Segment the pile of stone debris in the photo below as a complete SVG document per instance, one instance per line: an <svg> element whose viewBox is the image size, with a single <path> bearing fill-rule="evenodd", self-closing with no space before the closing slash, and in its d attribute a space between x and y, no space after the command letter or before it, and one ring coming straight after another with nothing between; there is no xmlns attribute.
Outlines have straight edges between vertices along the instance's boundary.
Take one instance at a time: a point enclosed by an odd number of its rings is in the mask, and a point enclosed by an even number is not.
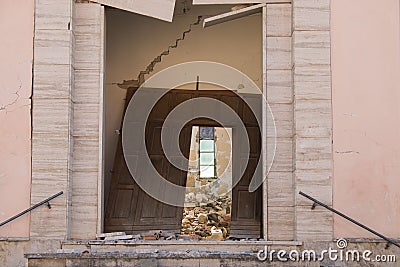
<svg viewBox="0 0 400 267"><path fill-rule="evenodd" d="M231 198L228 194L219 198L215 201L199 207L185 207L182 221L181 238L187 238L211 240L220 240L227 239L229 235L231 216Z"/></svg>
<svg viewBox="0 0 400 267"><path fill-rule="evenodd" d="M198 240L202 239L207 240L223 240L229 238L229 233L231 218L231 199L230 195L226 195L219 198L215 201L198 207L184 207L182 224L180 233L160 230L152 230L138 234L127 234L124 232L103 233L96 236L98 240L103 240L107 242L129 241L150 240Z"/></svg>

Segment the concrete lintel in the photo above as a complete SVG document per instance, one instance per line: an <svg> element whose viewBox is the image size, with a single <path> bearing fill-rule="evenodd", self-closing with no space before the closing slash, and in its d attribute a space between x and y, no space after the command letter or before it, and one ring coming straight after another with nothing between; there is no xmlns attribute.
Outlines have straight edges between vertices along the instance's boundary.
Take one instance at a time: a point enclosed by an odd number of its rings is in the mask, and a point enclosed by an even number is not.
<svg viewBox="0 0 400 267"><path fill-rule="evenodd" d="M261 12L261 8L265 6L265 4L256 4L258 5L254 5L237 10L235 10L225 13L211 17L205 19L203 23L203 27L205 28L211 26L229 21L237 19L254 14L259 13Z"/></svg>

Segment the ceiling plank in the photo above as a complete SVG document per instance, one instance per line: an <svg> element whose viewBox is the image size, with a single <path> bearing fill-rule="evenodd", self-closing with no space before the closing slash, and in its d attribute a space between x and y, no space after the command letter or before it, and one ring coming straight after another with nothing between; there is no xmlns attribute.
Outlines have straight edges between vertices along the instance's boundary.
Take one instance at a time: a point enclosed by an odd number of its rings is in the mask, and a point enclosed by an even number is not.
<svg viewBox="0 0 400 267"><path fill-rule="evenodd" d="M269 4L286 3L290 3L293 1L289 0L244 0L193 0L193 5L213 4L253 4L262 3Z"/></svg>
<svg viewBox="0 0 400 267"><path fill-rule="evenodd" d="M95 2L103 5L112 7L128 11L151 17L170 22L172 22L175 4L175 0L91 0L91 2Z"/></svg>
<svg viewBox="0 0 400 267"><path fill-rule="evenodd" d="M211 17L205 19L203 23L203 28L207 27L233 20L237 19L257 13L260 13L262 9L260 9L266 5L264 4L256 4L258 5L254 5L237 10L232 11Z"/></svg>

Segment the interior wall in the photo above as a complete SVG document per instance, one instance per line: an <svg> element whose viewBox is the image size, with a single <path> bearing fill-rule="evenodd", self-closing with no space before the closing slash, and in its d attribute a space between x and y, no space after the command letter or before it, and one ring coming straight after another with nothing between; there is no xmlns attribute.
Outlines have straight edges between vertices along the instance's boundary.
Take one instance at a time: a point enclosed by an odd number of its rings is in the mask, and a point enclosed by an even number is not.
<svg viewBox="0 0 400 267"><path fill-rule="evenodd" d="M34 0L2 0L0 11L0 35L2 36L0 44L0 148L0 221L4 221L30 206L31 157L31 118L30 114L31 106L30 98L32 90L33 33L34 25ZM25 215L0 228L0 237L29 237L29 215Z"/></svg>
<svg viewBox="0 0 400 267"><path fill-rule="evenodd" d="M228 195L231 199L232 179L232 145L231 141L232 135L232 128L215 127L215 153L216 179L212 178L208 179L204 178L200 178L199 151L199 126L192 126L192 132L189 159L189 170L187 176L186 182L185 207L201 206L213 201L217 201L221 197Z"/></svg>
<svg viewBox="0 0 400 267"><path fill-rule="evenodd" d="M399 223L400 219L400 141L400 105L400 28L399 19L400 9L398 0L377 1L369 0L332 0L332 78L333 124L334 195L333 200L335 208L377 231L391 237L400 237ZM370 233L338 217L334 217L334 236L339 237L374 237Z"/></svg>
<svg viewBox="0 0 400 267"><path fill-rule="evenodd" d="M125 90L119 88L114 83L137 78L140 71L145 69L150 62L178 39L191 23L195 22L200 14L205 17L230 11L231 6L222 5L204 6L186 6L186 13L182 12L184 7L181 3L177 3L173 22L169 23L140 15L114 9L106 9L107 21L106 56L105 129L105 195L107 199L118 135L115 130L120 129L125 98ZM172 49L170 54L162 59L162 62L157 65L150 76L170 66L180 63L199 60L220 62L231 66L246 74L261 88L262 77L261 18L261 13L203 29L201 25L194 26L193 29L179 45L177 49Z"/></svg>

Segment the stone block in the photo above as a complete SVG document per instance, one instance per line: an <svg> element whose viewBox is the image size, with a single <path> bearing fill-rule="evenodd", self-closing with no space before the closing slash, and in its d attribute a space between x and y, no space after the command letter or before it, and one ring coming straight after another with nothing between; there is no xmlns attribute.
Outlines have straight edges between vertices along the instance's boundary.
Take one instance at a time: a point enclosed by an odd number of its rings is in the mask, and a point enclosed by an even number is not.
<svg viewBox="0 0 400 267"><path fill-rule="evenodd" d="M318 65L330 65L330 31L295 31L293 35L293 59L295 67L301 66Z"/></svg>
<svg viewBox="0 0 400 267"><path fill-rule="evenodd" d="M332 172L329 170L321 170L311 171L295 170L295 182L296 188L295 193L296 203L297 207L301 205L310 207L313 202L298 193L301 191L305 193L328 205L332 206Z"/></svg>
<svg viewBox="0 0 400 267"><path fill-rule="evenodd" d="M331 170L332 166L332 142L330 137L312 138L305 138L295 137L295 160L296 170Z"/></svg>
<svg viewBox="0 0 400 267"><path fill-rule="evenodd" d="M39 64L35 64L33 72L33 77L34 81L33 88L33 99L45 98L44 99L64 98L66 99L71 97L71 79L73 75L73 70L71 66L67 64L57 65Z"/></svg>
<svg viewBox="0 0 400 267"><path fill-rule="evenodd" d="M294 93L297 100L330 100L332 92L331 89L331 74L330 65L319 65L315 66L311 65L305 66L296 66L294 69Z"/></svg>
<svg viewBox="0 0 400 267"><path fill-rule="evenodd" d="M35 3L35 29L62 29L67 30L71 29L72 9L72 2L74 1L68 0L56 0L58 1L50 0L36 0Z"/></svg>
<svg viewBox="0 0 400 267"><path fill-rule="evenodd" d="M276 137L279 138L291 138L293 135L293 105L291 104L270 104L270 107L273 115L274 123L268 123L267 121L267 127L275 127L276 129ZM268 136L266 137L274 137L269 135L274 133L273 132L271 128L270 130L267 130Z"/></svg>
<svg viewBox="0 0 400 267"><path fill-rule="evenodd" d="M267 70L267 100L269 104L281 103L288 104L293 102L293 98L292 75L292 70Z"/></svg>
<svg viewBox="0 0 400 267"><path fill-rule="evenodd" d="M98 137L100 133L99 124L101 110L99 104L93 103L74 103L74 120L73 124L74 128L74 136Z"/></svg>
<svg viewBox="0 0 400 267"><path fill-rule="evenodd" d="M267 36L292 36L292 5L288 3L287 4L267 5Z"/></svg>
<svg viewBox="0 0 400 267"><path fill-rule="evenodd" d="M294 231L295 223L294 225L295 217L294 207L268 207L268 223L267 227L268 233L268 240L278 240L280 241L285 240L294 240Z"/></svg>
<svg viewBox="0 0 400 267"><path fill-rule="evenodd" d="M268 204L267 202L268 207L287 207L294 206L294 189L293 176L293 172L270 172L267 177L268 199Z"/></svg>
<svg viewBox="0 0 400 267"><path fill-rule="evenodd" d="M296 134L299 137L330 137L332 134L332 115L331 100L295 100L294 115Z"/></svg>
<svg viewBox="0 0 400 267"><path fill-rule="evenodd" d="M96 69L94 70L75 70L74 74L75 80L74 97L75 103L99 104L100 102L101 93L99 89L102 82L100 78L100 70Z"/></svg>
<svg viewBox="0 0 400 267"><path fill-rule="evenodd" d="M318 206L312 211L309 206L296 206L296 240L309 241L331 241L333 237L333 213L330 211Z"/></svg>
<svg viewBox="0 0 400 267"><path fill-rule="evenodd" d="M271 169L272 172L285 172L289 171L289 172L294 170L293 161L293 140L290 138L277 138L276 141L276 149L274 154L274 158ZM266 148L269 149L273 149L271 146L270 148Z"/></svg>
<svg viewBox="0 0 400 267"><path fill-rule="evenodd" d="M292 64L291 41L292 37L267 37L267 70L277 69L284 70L284 69L288 70L292 70Z"/></svg>
<svg viewBox="0 0 400 267"><path fill-rule="evenodd" d="M73 147L73 166L72 164L73 171L98 172L99 156L99 139L95 137L75 137L73 141L74 142Z"/></svg>
<svg viewBox="0 0 400 267"><path fill-rule="evenodd" d="M306 30L308 31L315 30L313 31L324 30L330 31L330 0L293 0L293 26L294 30Z"/></svg>
<svg viewBox="0 0 400 267"><path fill-rule="evenodd" d="M50 64L48 65L61 64L68 65L72 63L72 46L74 41L72 32L68 30L35 30L34 47L34 54L35 64Z"/></svg>

